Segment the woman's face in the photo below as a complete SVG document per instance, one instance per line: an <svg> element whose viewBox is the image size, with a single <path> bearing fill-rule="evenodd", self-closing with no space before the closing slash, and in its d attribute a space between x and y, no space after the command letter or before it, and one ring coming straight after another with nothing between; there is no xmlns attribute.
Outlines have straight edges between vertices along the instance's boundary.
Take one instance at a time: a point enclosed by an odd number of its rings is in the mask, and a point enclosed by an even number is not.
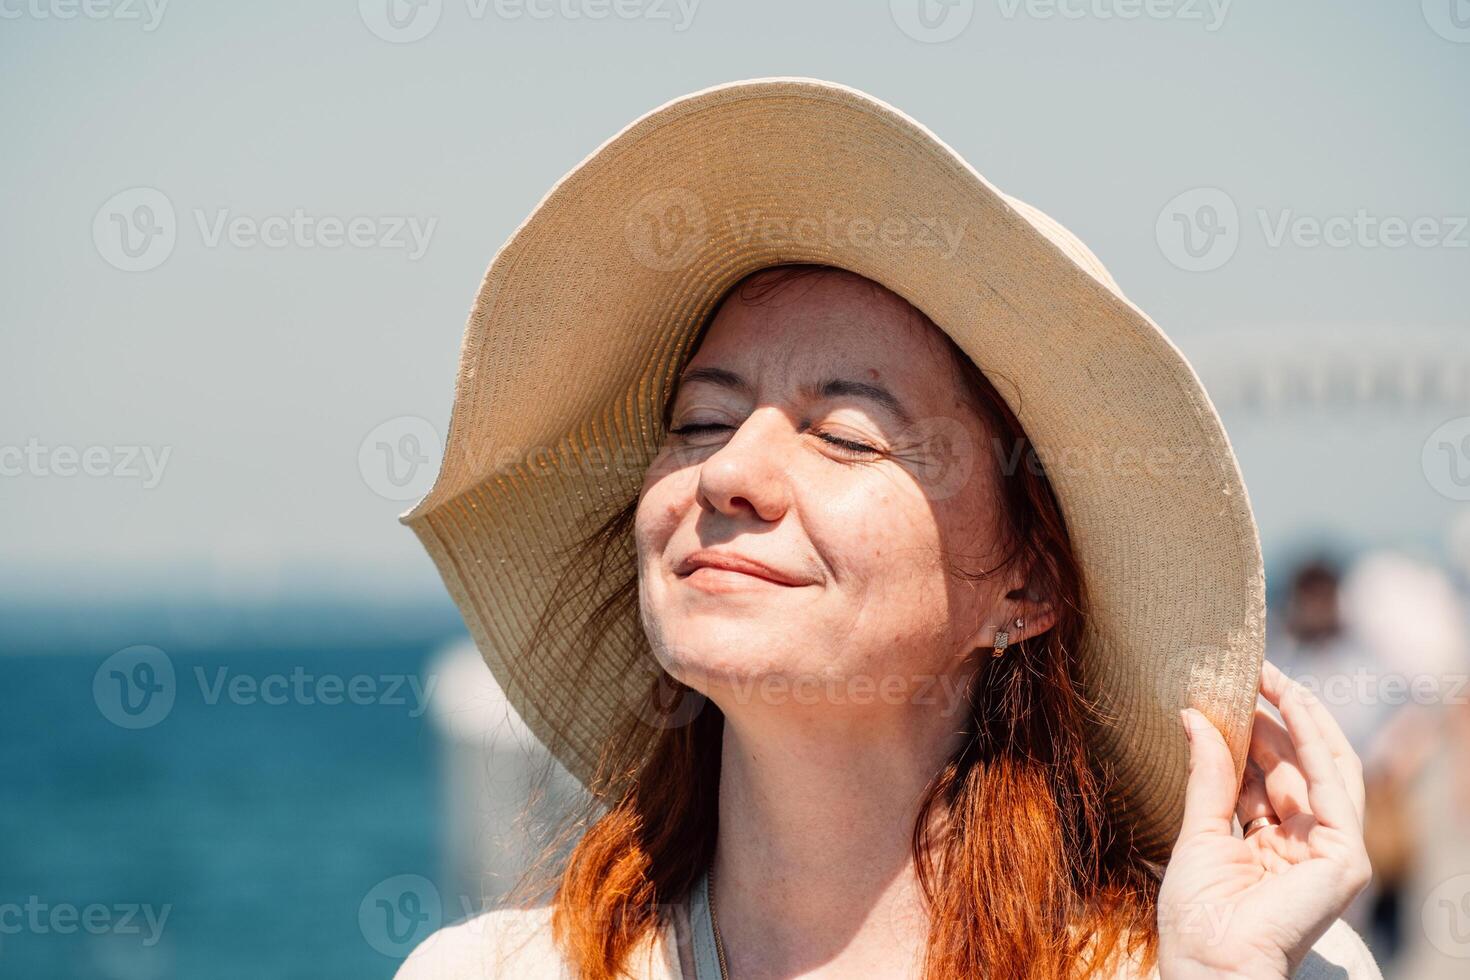
<svg viewBox="0 0 1470 980"><path fill-rule="evenodd" d="M945 553L967 570L992 569L999 561L997 481L988 433L960 396L951 356L937 335L902 298L854 277L825 273L786 284L773 295L747 305L736 292L720 308L677 388L670 434L647 471L635 520L642 620L658 659L674 677L711 697L728 715L740 702L875 705L919 696L961 698L972 650L990 644L1008 609L1000 601L1018 582L1007 570L975 584L946 573ZM696 563L731 556L765 565L763 577Z"/></svg>

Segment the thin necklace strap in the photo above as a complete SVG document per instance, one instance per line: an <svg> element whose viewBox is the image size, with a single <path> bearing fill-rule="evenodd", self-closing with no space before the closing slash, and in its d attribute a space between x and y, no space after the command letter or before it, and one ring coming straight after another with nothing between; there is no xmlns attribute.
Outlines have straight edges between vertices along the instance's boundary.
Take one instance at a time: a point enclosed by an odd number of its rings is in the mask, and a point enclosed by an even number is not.
<svg viewBox="0 0 1470 980"><path fill-rule="evenodd" d="M701 872L690 891L689 910L695 973L695 980L721 980L722 976L711 911L709 886L711 877L707 869Z"/></svg>

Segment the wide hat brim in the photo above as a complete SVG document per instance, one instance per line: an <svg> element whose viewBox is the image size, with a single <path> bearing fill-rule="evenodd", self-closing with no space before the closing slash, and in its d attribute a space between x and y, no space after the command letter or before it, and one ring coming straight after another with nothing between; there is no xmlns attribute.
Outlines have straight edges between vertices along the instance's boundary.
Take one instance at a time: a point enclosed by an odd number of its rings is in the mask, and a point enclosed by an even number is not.
<svg viewBox="0 0 1470 980"><path fill-rule="evenodd" d="M1235 761L1237 789L1244 770L1264 645L1264 580L1258 537L1239 469L1220 420L1190 364L1154 323L1124 297L1091 253L1046 215L999 192L935 135L897 109L852 88L814 79L782 77L722 84L669 102L630 124L559 181L496 254L483 281L466 329L443 465L430 492L402 518L426 546L506 698L574 776L587 782L613 726L647 685L649 650L635 611L619 620L589 662L578 628L617 582L612 575L551 608L547 641L532 658L523 654L567 561L586 560L565 550L581 534L635 497L662 436L661 409L700 325L726 289L751 271L788 261L822 263L855 271L899 294L930 317L994 380L1031 438L1060 502L1090 597L1080 679L1107 718L1094 731L1094 755L1111 773L1110 801L1146 856L1166 860L1181 821L1189 754L1177 711L1193 704L1220 729Z"/></svg>

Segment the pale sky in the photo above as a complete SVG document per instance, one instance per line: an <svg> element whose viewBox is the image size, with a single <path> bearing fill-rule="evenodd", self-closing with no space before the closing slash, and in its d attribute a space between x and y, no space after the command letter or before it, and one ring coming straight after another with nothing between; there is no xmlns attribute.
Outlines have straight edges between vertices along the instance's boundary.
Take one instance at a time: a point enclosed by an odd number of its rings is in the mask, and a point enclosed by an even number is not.
<svg viewBox="0 0 1470 980"><path fill-rule="evenodd" d="M1470 27L1457 28L1448 0L1378 3L1169 0L927 0L927 20L912 0L421 0L388 19L387 0L210 4L186 0L0 0L0 183L5 301L0 314L0 584L8 596L271 595L302 590L427 596L442 587L415 539L395 518L412 501L390 500L363 477L358 450L383 422L418 417L431 441L447 420L465 315L492 254L558 177L633 118L674 97L719 82L766 75L810 75L862 88L920 119L998 186L1057 217L1093 248L1127 293L1181 345L1209 386L1289 350L1310 365L1317 352L1470 368L1470 111ZM1433 547L1465 504L1424 468L1420 453L1440 425L1470 414L1470 388L1453 397L1395 399L1267 416L1218 394L1269 551L1317 529ZM1176 202L1229 206L1230 254L1193 259L1165 241Z"/></svg>

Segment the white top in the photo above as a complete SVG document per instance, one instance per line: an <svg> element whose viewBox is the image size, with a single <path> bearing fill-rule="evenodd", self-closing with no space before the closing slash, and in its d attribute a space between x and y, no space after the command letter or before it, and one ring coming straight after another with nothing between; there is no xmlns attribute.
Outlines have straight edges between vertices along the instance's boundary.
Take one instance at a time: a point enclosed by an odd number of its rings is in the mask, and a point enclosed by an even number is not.
<svg viewBox="0 0 1470 980"><path fill-rule="evenodd" d="M404 961L394 980L481 980L500 977L572 980L572 975L550 937L550 905L531 909L504 909L487 912L433 933ZM703 889L705 879L702 875L687 902L677 903L671 920L636 954L629 973L638 980L718 980L718 968L712 957L712 939ZM1382 980L1382 974L1362 938L1340 918L1327 929L1295 973L1292 980ZM1145 978L1122 970L1121 980L1157 980L1156 968Z"/></svg>

